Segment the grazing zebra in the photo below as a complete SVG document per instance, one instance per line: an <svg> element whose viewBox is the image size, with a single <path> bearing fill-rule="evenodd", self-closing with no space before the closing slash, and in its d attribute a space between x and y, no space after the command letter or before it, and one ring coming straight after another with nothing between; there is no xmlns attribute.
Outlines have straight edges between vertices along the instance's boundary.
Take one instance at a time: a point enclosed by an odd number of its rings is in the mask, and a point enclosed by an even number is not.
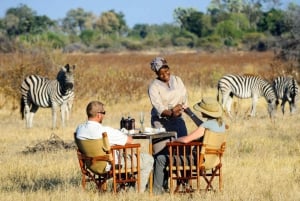
<svg viewBox="0 0 300 201"><path fill-rule="evenodd" d="M257 76L252 76L248 75L244 76L236 75L224 75L218 82L218 91L217 98L219 102L219 95L221 91L222 97L222 105L224 109L226 109L230 117L232 117L230 113L230 109L232 102L233 96L244 99L248 98L252 98L251 116L255 116L256 110L256 104L260 96L264 96L268 104L268 112L271 118L272 117L276 108L275 101L276 103L276 97L272 87L270 83L263 79Z"/></svg>
<svg viewBox="0 0 300 201"><path fill-rule="evenodd" d="M61 111L62 126L65 127L65 113L69 111L67 111L69 98L74 97L74 80L73 73L75 66L71 67L68 63L59 71L57 75L56 80L50 80L46 78L36 75L31 75L26 77L22 83L21 88L21 95L22 93L21 102L21 110L22 118L23 120L25 115L26 125L27 128L32 128L32 123L33 117L39 107L49 108L50 106L52 109L52 128L56 128L56 112L58 107L60 107Z"/></svg>
<svg viewBox="0 0 300 201"><path fill-rule="evenodd" d="M296 110L296 102L298 94L298 86L297 82L293 77L289 77L279 76L273 82L273 86L276 96L277 100L276 102L277 106L279 103L279 99L283 100L282 101L281 106L282 112L284 115L284 111L285 103L288 101L290 109L290 113L293 114Z"/></svg>

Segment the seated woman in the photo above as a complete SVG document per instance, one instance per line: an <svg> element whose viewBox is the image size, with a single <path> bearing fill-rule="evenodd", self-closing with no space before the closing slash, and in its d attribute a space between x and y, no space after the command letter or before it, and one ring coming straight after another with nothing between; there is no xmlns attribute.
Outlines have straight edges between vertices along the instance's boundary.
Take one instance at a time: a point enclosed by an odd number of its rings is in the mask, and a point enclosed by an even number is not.
<svg viewBox="0 0 300 201"><path fill-rule="evenodd" d="M225 124L222 119L222 109L220 104L216 100L207 98L203 98L200 102L194 105L194 110L201 112L203 118L207 118L207 121L203 122L198 128L186 136L179 137L175 141L183 143L187 143L192 141L199 140L203 137L206 129L208 129L213 132L220 133L225 133L226 129ZM160 155L156 157L154 169L154 192L157 194L161 194L163 191L163 184L165 183L164 178L168 178L168 171L166 171L166 168L169 164L169 155Z"/></svg>

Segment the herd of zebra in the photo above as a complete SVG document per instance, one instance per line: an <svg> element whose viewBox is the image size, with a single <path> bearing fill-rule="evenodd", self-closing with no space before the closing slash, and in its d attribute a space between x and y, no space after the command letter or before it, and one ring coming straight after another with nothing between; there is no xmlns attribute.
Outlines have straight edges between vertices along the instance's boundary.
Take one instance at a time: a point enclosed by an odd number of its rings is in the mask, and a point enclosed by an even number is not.
<svg viewBox="0 0 300 201"><path fill-rule="evenodd" d="M288 102L290 107L290 112L294 114L296 107L296 101L298 94L298 85L296 80L292 77L279 76L271 83L258 76L244 75L234 75L230 74L222 77L218 82L218 91L217 98L219 102L220 93L222 96L222 101L221 101L223 108L229 115L231 118L230 110L232 102L234 96L241 99L252 98L252 103L251 116L255 116L256 110L256 104L259 97L263 96L266 100L268 104L268 110L270 117L273 117L275 111L281 99L281 108L283 115L286 102ZM67 64L57 73L56 81L36 75L27 76L21 84L21 108L22 120L25 117L27 128L31 128L33 124L33 117L39 107L52 108L52 128L56 128L56 115L58 107L61 111L62 127L65 127L65 116L68 120L70 110L71 110L74 98L74 78L73 73L76 66Z"/></svg>
<svg viewBox="0 0 300 201"><path fill-rule="evenodd" d="M266 100L268 104L268 112L270 117L273 117L280 100L281 100L281 108L283 115L285 111L284 109L287 101L289 103L290 111L293 115L296 109L296 103L298 95L298 86L297 82L293 77L287 76L280 76L274 79L275 80L271 83L258 76L244 75L245 76L237 75L224 75L218 82L218 90L217 99L219 100L220 92L222 95L222 105L225 111L227 111L228 115L232 117L231 113L230 113L233 96L243 99L248 98L252 98L252 104L250 116L255 116L256 110L256 105L259 97L263 96Z"/></svg>

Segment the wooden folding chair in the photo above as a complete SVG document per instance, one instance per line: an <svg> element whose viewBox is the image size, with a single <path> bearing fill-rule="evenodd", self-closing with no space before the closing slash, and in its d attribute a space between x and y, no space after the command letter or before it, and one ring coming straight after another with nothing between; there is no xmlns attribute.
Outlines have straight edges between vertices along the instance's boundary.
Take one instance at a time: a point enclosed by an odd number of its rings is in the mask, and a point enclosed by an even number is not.
<svg viewBox="0 0 300 201"><path fill-rule="evenodd" d="M77 154L81 170L82 176L82 186L85 190L86 182L94 182L98 190L102 192L107 190L107 180L112 178L113 184L113 192L117 192L121 190L127 190L127 187L136 186L136 189L139 193L140 185L140 144L127 144L123 146L110 146L108 141L107 134L103 133L102 139L88 140L80 140L75 137L75 141L78 147Z"/></svg>
<svg viewBox="0 0 300 201"><path fill-rule="evenodd" d="M116 145L111 147L112 153L113 154L114 162L112 166L113 178L113 184L114 192L116 192L122 190L126 190L127 187L135 187L138 192L140 192L140 144L127 144L124 146L120 146Z"/></svg>
<svg viewBox="0 0 300 201"><path fill-rule="evenodd" d="M192 192L196 189L193 189L192 180L196 180L198 185L200 179L199 175L200 175L199 170L196 165L197 161L193 161L201 156L200 155L200 151L202 144L201 142L192 142L183 144L179 142L167 142L167 146L169 150L169 165L168 169L170 177L170 193L183 193ZM195 156L193 150L196 150L196 153L199 157ZM177 185L174 191L174 183ZM199 187L197 184L197 189Z"/></svg>
<svg viewBox="0 0 300 201"><path fill-rule="evenodd" d="M215 133L207 130L204 136L203 142L192 142L183 144L178 142L171 142L167 143L169 151L169 167L168 167L170 178L170 193L188 193L201 190L200 185L200 179L203 177L207 184L205 190L207 191L213 189L212 182L215 177L219 177L219 188L221 191L222 185L222 163L221 159L225 150L226 138L226 134L222 133L222 134ZM176 187L174 191L174 183L176 183ZM196 188L194 187L194 183L196 183Z"/></svg>
<svg viewBox="0 0 300 201"><path fill-rule="evenodd" d="M107 183L106 183L109 178L111 178L111 173L110 171L101 173L96 173L92 171L92 170L88 168L87 164L91 164L93 160L94 161L101 161L103 160L102 156L98 157L87 157L87 156L83 154L77 149L77 153L79 164L81 169L82 177L82 181L81 181L83 189L87 188L86 187L86 183L89 182L93 182L95 183L98 190L102 192L106 191L107 189Z"/></svg>

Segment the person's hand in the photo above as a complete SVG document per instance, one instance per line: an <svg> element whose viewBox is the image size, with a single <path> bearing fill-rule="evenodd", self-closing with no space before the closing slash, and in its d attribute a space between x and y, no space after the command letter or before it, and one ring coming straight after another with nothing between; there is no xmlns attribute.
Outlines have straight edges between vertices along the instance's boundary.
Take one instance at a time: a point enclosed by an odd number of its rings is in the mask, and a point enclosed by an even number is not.
<svg viewBox="0 0 300 201"><path fill-rule="evenodd" d="M173 116L176 117L180 116L182 114L183 108L181 104L177 104L172 110L173 110Z"/></svg>

